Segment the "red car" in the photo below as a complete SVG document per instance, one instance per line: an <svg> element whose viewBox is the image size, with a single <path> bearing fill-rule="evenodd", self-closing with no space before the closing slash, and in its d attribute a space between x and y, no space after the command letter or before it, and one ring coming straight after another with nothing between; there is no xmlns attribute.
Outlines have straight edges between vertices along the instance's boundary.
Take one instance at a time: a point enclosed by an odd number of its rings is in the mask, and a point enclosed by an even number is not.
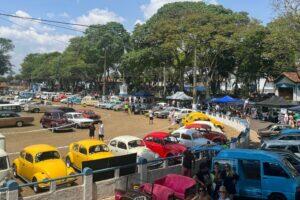
<svg viewBox="0 0 300 200"><path fill-rule="evenodd" d="M203 133L203 137L214 142L215 143L222 144L226 144L228 140L227 141L227 137L223 134L218 132L212 131L211 130L210 126L203 124L191 124L184 127L187 129L195 129L201 133L202 135Z"/></svg>
<svg viewBox="0 0 300 200"><path fill-rule="evenodd" d="M173 136L165 132L154 132L150 133L144 137L144 141L147 147L154 152L158 154L159 154L159 156L163 158L175 156L180 155L186 150L186 147L178 142L178 140Z"/></svg>
<svg viewBox="0 0 300 200"><path fill-rule="evenodd" d="M66 95L62 93L63 94L60 94L54 98L54 102L59 102L63 99L67 98L67 96Z"/></svg>
<svg viewBox="0 0 300 200"><path fill-rule="evenodd" d="M53 132L57 131L66 130L73 130L73 124L69 122L68 121L64 114L65 114L63 111L59 110L52 110L44 113L44 115L41 119L40 121L42 129L43 128L47 128Z"/></svg>
<svg viewBox="0 0 300 200"><path fill-rule="evenodd" d="M94 120L94 122L99 122L100 120L100 116L95 113L94 111L90 110L79 110L76 112L82 113L83 117L88 118Z"/></svg>

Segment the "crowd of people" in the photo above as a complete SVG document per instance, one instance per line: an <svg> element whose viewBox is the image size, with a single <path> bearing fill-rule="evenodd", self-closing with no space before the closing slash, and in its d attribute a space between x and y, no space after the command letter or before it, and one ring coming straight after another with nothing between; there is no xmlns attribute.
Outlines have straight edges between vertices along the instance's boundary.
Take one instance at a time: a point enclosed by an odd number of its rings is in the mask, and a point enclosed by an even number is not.
<svg viewBox="0 0 300 200"><path fill-rule="evenodd" d="M192 200L232 200L236 192L236 183L238 179L238 175L235 173L230 164L226 163L224 166L219 163L214 163L213 171L210 171L210 160L205 160L199 164L199 168L197 172L193 177L196 180L198 187L197 195ZM182 174L185 176L192 177L192 170L195 166L195 158L191 151L187 150L183 154Z"/></svg>

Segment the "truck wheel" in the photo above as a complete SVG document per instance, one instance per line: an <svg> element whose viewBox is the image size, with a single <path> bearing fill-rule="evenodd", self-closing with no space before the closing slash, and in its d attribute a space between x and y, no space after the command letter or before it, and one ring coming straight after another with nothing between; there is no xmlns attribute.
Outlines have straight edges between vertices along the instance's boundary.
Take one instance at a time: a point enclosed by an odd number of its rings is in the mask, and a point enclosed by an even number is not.
<svg viewBox="0 0 300 200"><path fill-rule="evenodd" d="M17 168L15 164L14 163L12 167L13 175L16 179L18 176L17 172Z"/></svg>
<svg viewBox="0 0 300 200"><path fill-rule="evenodd" d="M34 184L36 185L33 185L33 189L35 193L39 193L40 192L40 188L39 188L38 184ZM37 179L34 177L32 181L33 182L37 182Z"/></svg>
<svg viewBox="0 0 300 200"><path fill-rule="evenodd" d="M271 194L268 198L268 200L286 200L285 196L281 194Z"/></svg>
<svg viewBox="0 0 300 200"><path fill-rule="evenodd" d="M66 163L67 167L72 167L72 164L70 159L68 155L66 158Z"/></svg>
<svg viewBox="0 0 300 200"><path fill-rule="evenodd" d="M22 127L23 126L23 122L22 121L18 121L16 124L17 127Z"/></svg>
<svg viewBox="0 0 300 200"><path fill-rule="evenodd" d="M35 113L39 113L41 111L37 108L36 108L32 111Z"/></svg>

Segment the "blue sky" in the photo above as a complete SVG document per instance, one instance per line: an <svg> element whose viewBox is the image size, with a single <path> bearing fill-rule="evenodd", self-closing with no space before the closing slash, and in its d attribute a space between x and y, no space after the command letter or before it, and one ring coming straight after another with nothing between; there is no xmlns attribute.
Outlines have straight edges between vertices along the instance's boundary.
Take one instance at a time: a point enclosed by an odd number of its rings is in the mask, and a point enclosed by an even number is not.
<svg viewBox="0 0 300 200"><path fill-rule="evenodd" d="M57 20L87 24L99 23L102 24L112 21L122 22L127 30L132 31L136 22L144 22L150 17L162 6L166 3L185 0L1 0L0 12L4 13L15 14L22 16L41 18L53 20ZM17 72L20 68L20 64L25 56L29 53L57 51L63 51L67 44L69 39L81 33L79 33L49 26L35 22L16 19L0 16L0 37L10 38L15 43L15 50L11 53L14 66ZM223 5L225 7L237 11L244 11L248 12L250 16L259 20L264 24L270 22L274 16L271 5L271 0L206 0L206 2ZM200 0L189 0L192 1L202 1Z"/></svg>

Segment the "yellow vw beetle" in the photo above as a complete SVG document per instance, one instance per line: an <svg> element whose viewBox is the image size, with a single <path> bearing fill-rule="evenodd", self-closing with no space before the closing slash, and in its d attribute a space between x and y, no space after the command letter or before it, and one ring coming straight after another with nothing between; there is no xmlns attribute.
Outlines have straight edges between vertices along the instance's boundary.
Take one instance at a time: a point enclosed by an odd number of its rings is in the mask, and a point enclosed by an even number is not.
<svg viewBox="0 0 300 200"><path fill-rule="evenodd" d="M223 129L224 127L223 123L220 122L214 118L207 115L203 113L199 112L193 112L185 116L182 120L182 124L185 125L191 124L192 122L200 120L201 121L211 121L215 126L220 128Z"/></svg>
<svg viewBox="0 0 300 200"><path fill-rule="evenodd" d="M65 163L61 158L59 153L56 148L46 144L39 144L37 145L32 145L25 148L21 151L19 157L14 160L12 168L13 168L13 176L21 178L27 182L39 182L44 181L48 179L54 179L64 177L69 175L76 174L73 168L67 167ZM33 190L37 193L42 189L46 189L50 187L50 182L45 183L40 183L33 186ZM77 179L73 178L70 178L57 181L56 180L56 184L59 185L70 183L72 183Z"/></svg>
<svg viewBox="0 0 300 200"><path fill-rule="evenodd" d="M80 171L82 171L82 164L84 161L88 161L101 159L111 157L115 156L113 155L115 154L111 153L107 145L102 141L94 139L85 139L87 140L83 140L73 143L72 142L69 146L69 152L66 157L66 162L69 167L71 166L76 169Z"/></svg>

